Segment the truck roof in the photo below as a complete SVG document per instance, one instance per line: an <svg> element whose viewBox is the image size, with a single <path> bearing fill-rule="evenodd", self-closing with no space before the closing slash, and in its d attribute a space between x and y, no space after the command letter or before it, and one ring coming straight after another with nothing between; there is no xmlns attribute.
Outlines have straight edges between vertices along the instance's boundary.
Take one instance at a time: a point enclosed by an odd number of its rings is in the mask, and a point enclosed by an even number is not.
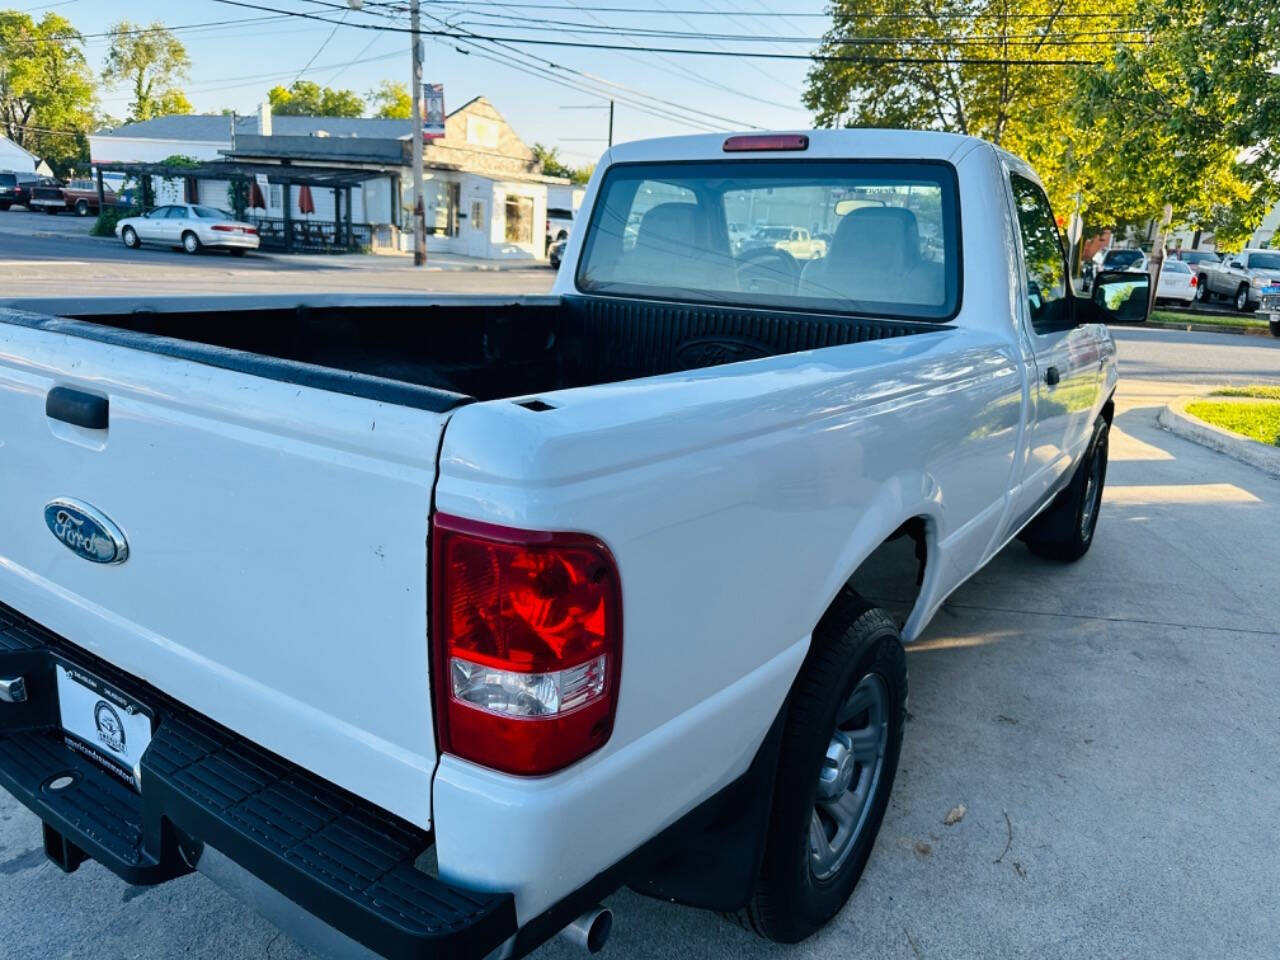
<svg viewBox="0 0 1280 960"><path fill-rule="evenodd" d="M634 141L613 146L605 155L605 163L722 159L726 157L723 146L727 137L775 134L809 136L809 148L803 152L736 153L728 156L746 159L753 157L825 159L859 157L875 159L924 159L953 160L968 149L987 142L975 137L943 132L861 128L832 130L750 131L680 136Z"/></svg>

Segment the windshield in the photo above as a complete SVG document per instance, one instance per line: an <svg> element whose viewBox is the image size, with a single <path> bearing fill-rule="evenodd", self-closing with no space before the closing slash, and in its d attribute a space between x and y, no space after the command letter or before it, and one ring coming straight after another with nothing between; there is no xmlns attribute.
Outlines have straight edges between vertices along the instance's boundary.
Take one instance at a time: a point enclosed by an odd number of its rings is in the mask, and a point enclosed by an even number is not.
<svg viewBox="0 0 1280 960"><path fill-rule="evenodd" d="M730 160L726 161L622 165L609 169L594 205L576 281L582 292L767 307L861 313L943 321L954 315L959 305L959 224L954 171L947 164L916 162ZM778 246L760 241L790 240L796 230L828 240ZM730 235L730 222L752 224L749 236Z"/></svg>
<svg viewBox="0 0 1280 960"><path fill-rule="evenodd" d="M1188 263L1195 264L1206 262L1217 262L1219 259L1216 254L1205 252L1185 252L1181 255L1183 261Z"/></svg>
<svg viewBox="0 0 1280 960"><path fill-rule="evenodd" d="M13 186L17 185L17 178L15 174L9 173L0 173L0 185Z"/></svg>
<svg viewBox="0 0 1280 960"><path fill-rule="evenodd" d="M1113 250L1106 255L1105 264L1110 265L1127 266L1132 265L1142 260L1143 256L1142 252L1137 250Z"/></svg>
<svg viewBox="0 0 1280 960"><path fill-rule="evenodd" d="M1252 269L1275 270L1280 270L1280 253L1266 253L1262 254L1251 254L1249 258L1249 265Z"/></svg>
<svg viewBox="0 0 1280 960"><path fill-rule="evenodd" d="M1163 265L1163 269L1168 272L1173 273L1189 274L1191 270L1186 264L1176 260L1166 260Z"/></svg>

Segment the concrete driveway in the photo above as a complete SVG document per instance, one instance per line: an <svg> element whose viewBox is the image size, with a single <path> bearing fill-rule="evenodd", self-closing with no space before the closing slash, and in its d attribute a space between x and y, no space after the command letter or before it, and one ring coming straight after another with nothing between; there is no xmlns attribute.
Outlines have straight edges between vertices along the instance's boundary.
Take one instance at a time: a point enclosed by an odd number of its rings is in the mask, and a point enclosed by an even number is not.
<svg viewBox="0 0 1280 960"><path fill-rule="evenodd" d="M1280 481L1158 430L1153 419L1163 398L1186 388L1149 379L1127 381L1120 399L1104 510L1091 554L1071 568L1040 561L1016 542L956 594L910 653L911 715L894 799L863 881L848 906L828 929L796 948L773 947L716 916L621 892L610 899L617 921L608 954L629 960L722 957L801 960L849 958L1270 957L1280 942L1279 788L1275 758L1280 751L1280 608L1272 582L1280 563ZM66 877L42 858L38 820L6 798L0 798L0 899L5 957L300 960L307 955L263 920L197 876L152 889L129 888L92 862ZM581 956L558 941L536 954L543 960ZM952 827L942 825L948 810L963 802L968 814Z"/></svg>

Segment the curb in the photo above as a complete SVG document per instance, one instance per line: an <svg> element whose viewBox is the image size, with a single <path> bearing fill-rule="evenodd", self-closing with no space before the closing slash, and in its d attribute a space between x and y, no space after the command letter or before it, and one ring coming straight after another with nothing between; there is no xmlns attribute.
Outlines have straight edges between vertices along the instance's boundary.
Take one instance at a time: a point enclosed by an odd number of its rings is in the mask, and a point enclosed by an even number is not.
<svg viewBox="0 0 1280 960"><path fill-rule="evenodd" d="M1160 426L1176 435L1210 448L1246 463L1274 477L1280 478L1280 447L1270 446L1205 422L1190 414L1185 409L1188 403L1207 398L1201 396L1178 398L1164 407L1160 412L1157 419Z"/></svg>
<svg viewBox="0 0 1280 960"><path fill-rule="evenodd" d="M1234 335L1257 336L1272 336L1268 326L1232 326L1201 324L1192 322L1186 323L1172 323L1157 321L1147 321L1145 327L1204 333L1218 333Z"/></svg>

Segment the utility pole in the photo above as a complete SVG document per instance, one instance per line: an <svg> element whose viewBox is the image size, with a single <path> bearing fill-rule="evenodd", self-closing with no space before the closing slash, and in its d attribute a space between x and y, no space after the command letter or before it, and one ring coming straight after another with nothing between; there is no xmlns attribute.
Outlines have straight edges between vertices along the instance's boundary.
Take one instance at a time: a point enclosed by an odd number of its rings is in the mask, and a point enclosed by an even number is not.
<svg viewBox="0 0 1280 960"><path fill-rule="evenodd" d="M423 50L420 32L420 0L410 0L412 55L412 132L414 266L424 266L427 260L424 199L423 195L424 153L422 115L423 75Z"/></svg>
<svg viewBox="0 0 1280 960"><path fill-rule="evenodd" d="M609 105L609 120L608 145L611 149L613 143L614 129L614 101L610 98Z"/></svg>
<svg viewBox="0 0 1280 960"><path fill-rule="evenodd" d="M613 146L614 132L614 118L615 104L614 100L610 99L607 107L609 113L608 124L608 135L607 142L609 147ZM606 108L603 104L599 105L591 104L587 105L562 105L559 109L571 109L602 110ZM572 141L585 142L599 142L600 138L560 138L568 142Z"/></svg>

